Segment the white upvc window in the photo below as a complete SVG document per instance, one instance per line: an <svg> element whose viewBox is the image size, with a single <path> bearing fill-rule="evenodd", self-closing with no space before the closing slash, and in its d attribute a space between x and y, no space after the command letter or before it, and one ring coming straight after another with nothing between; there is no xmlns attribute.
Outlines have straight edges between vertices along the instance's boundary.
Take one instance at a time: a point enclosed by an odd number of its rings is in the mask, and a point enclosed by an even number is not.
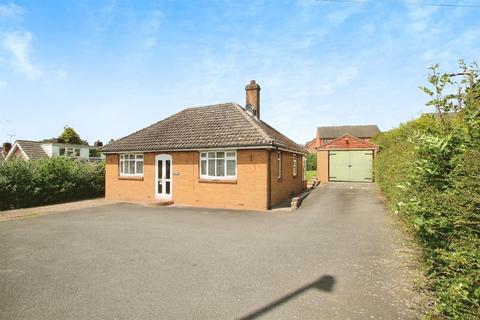
<svg viewBox="0 0 480 320"><path fill-rule="evenodd" d="M227 150L223 151L220 150L216 151L200 151L200 177L206 179L235 179L237 175L237 151L231 151Z"/></svg>
<svg viewBox="0 0 480 320"><path fill-rule="evenodd" d="M277 153L277 178L280 179L282 178L282 154L279 150Z"/></svg>
<svg viewBox="0 0 480 320"><path fill-rule="evenodd" d="M76 157L80 157L80 148L67 147L63 148L63 147L59 149L59 153L61 156Z"/></svg>
<svg viewBox="0 0 480 320"><path fill-rule="evenodd" d="M143 154L121 154L119 163L120 169L120 175L125 176L143 176L144 158Z"/></svg>
<svg viewBox="0 0 480 320"><path fill-rule="evenodd" d="M296 177L298 173L297 155L298 154L293 154L293 176Z"/></svg>

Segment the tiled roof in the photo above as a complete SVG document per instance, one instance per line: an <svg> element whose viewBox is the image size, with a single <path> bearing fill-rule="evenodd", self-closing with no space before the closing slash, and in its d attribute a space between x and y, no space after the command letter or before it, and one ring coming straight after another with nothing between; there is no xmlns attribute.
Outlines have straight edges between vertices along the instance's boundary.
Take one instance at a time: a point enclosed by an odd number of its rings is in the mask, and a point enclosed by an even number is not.
<svg viewBox="0 0 480 320"><path fill-rule="evenodd" d="M20 146L23 151L27 156L30 160L35 160L43 158L48 156L45 152L41 146L43 142L24 140L16 140L15 144Z"/></svg>
<svg viewBox="0 0 480 320"><path fill-rule="evenodd" d="M156 151L193 150L207 148L264 147L270 147L274 146L296 152L303 153L308 152L305 148L297 144L264 122L249 115L242 107L235 103L227 103L200 107L188 108L152 125L111 143L101 148L100 152L147 151Z"/></svg>
<svg viewBox="0 0 480 320"><path fill-rule="evenodd" d="M339 137L345 134L351 135L355 137L364 138L370 138L374 136L380 132L380 131L377 125L347 125L345 126L332 126L318 127L317 130L320 138L328 138L330 139Z"/></svg>
<svg viewBox="0 0 480 320"><path fill-rule="evenodd" d="M325 150L348 149L373 149L378 150L379 146L371 142L363 140L363 139L352 136L348 134L346 134L332 140L329 142L318 147L317 150Z"/></svg>

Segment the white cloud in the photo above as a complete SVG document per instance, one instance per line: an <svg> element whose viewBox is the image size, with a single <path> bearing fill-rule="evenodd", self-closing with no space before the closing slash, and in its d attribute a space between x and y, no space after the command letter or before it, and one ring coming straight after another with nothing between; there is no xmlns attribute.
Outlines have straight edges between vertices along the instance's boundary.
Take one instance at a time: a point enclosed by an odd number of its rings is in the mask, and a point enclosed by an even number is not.
<svg viewBox="0 0 480 320"><path fill-rule="evenodd" d="M157 33L160 27L160 22L163 16L163 14L161 11L154 9L151 14L151 18L147 20L144 26L144 40L143 40L145 47L150 48L156 46L158 40L157 37Z"/></svg>
<svg viewBox="0 0 480 320"><path fill-rule="evenodd" d="M66 78L67 76L67 72L64 68L61 68L57 69L55 73L57 77L57 78L62 79Z"/></svg>
<svg viewBox="0 0 480 320"><path fill-rule="evenodd" d="M4 18L5 19L17 19L21 18L25 10L21 7L12 2L11 2L7 4L0 4L0 19Z"/></svg>
<svg viewBox="0 0 480 320"><path fill-rule="evenodd" d="M311 83L306 91L299 91L298 94L300 96L324 96L329 95L334 93L338 87L344 86L348 84L355 78L356 78L359 72L359 68L355 66L351 66L345 68L327 72L325 73L325 77L319 76L319 80L311 79L306 83Z"/></svg>
<svg viewBox="0 0 480 320"><path fill-rule="evenodd" d="M414 32L421 33L433 28L437 27L438 23L436 25L432 19L439 9L437 7L427 6L422 7L418 6L408 6L408 16L410 21L409 26Z"/></svg>
<svg viewBox="0 0 480 320"><path fill-rule="evenodd" d="M21 32L8 32L3 35L3 44L5 48L12 56L13 60L13 64L18 71L24 74L31 80L35 80L42 75L42 71L39 66L34 64L31 60L32 46L31 48L32 34L26 30Z"/></svg>

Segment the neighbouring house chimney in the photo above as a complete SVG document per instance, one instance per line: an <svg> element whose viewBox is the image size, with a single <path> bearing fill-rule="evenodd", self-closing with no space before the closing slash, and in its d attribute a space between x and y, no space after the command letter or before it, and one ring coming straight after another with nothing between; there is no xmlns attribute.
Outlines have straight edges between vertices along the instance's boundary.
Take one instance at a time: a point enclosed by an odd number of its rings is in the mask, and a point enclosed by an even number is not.
<svg viewBox="0 0 480 320"><path fill-rule="evenodd" d="M8 142L4 142L6 143L3 143L3 147L2 152L5 157L6 157L10 150L12 146L12 144Z"/></svg>
<svg viewBox="0 0 480 320"><path fill-rule="evenodd" d="M251 80L249 84L245 86L246 94L246 110L248 111L254 116L259 119L260 119L260 92L261 88L260 87L256 82L255 80Z"/></svg>
<svg viewBox="0 0 480 320"><path fill-rule="evenodd" d="M94 146L97 147L102 147L103 146L103 142L99 141L101 140L96 140L98 141L94 142Z"/></svg>

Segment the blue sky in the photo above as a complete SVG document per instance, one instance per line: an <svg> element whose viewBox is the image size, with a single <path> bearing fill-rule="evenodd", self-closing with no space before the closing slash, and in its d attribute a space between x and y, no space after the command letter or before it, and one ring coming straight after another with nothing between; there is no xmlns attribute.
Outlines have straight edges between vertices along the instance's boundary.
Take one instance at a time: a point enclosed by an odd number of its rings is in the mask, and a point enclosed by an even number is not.
<svg viewBox="0 0 480 320"><path fill-rule="evenodd" d="M91 141L118 138L158 121L186 107L235 101L244 106L244 86L253 78L261 85L261 118L301 144L314 137L317 125L378 124L382 130L387 130L428 110L424 105L426 98L417 88L424 84L428 66L438 62L447 72L455 69L458 59L463 58L468 62L478 59L480 51L480 8L411 6L400 0L347 3L316 1L130 1L0 1L0 140L8 140L8 134L15 134L17 139L39 139L58 136L66 124L75 128L83 138ZM480 5L480 1L432 1L428 3L459 3Z"/></svg>

